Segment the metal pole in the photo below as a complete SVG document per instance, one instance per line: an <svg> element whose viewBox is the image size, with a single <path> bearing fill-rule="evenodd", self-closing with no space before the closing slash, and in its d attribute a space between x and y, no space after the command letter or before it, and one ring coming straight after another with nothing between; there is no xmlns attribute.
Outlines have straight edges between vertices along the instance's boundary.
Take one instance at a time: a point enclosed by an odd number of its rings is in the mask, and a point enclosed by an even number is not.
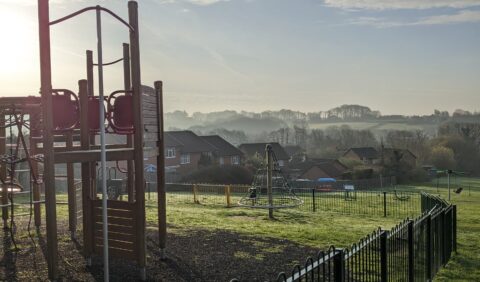
<svg viewBox="0 0 480 282"><path fill-rule="evenodd" d="M98 66L98 75L99 97L100 101L99 105L100 127L101 166L101 173L102 197L102 216L103 238L104 281L108 282L109 280L108 235L108 224L107 201L106 172L106 158L105 135L105 126L103 117L105 116L103 103L104 99L103 78L103 69L102 46L101 17L101 13L100 6L97 6L96 14L97 26L97 44Z"/></svg>
<svg viewBox="0 0 480 282"><path fill-rule="evenodd" d="M448 187L448 199L450 202L451 198L450 183L450 175L451 171L449 170L447 171Z"/></svg>
<svg viewBox="0 0 480 282"><path fill-rule="evenodd" d="M432 224L432 219L430 214L428 214L426 218L426 242L425 246L426 264L425 263L426 271L426 276L428 281L429 281L433 278L432 271L433 256L432 251L433 251Z"/></svg>
<svg viewBox="0 0 480 282"><path fill-rule="evenodd" d="M272 209L273 204L272 185L273 160L272 159L272 148L270 144L269 143L266 147L267 163L267 192L268 196L269 212L269 218L273 220L273 207Z"/></svg>
<svg viewBox="0 0 480 282"><path fill-rule="evenodd" d="M452 214L453 212L452 223L452 229L453 245L453 249L457 254L457 206L455 205L453 205Z"/></svg>
<svg viewBox="0 0 480 282"><path fill-rule="evenodd" d="M334 281L337 282L341 282L345 281L344 272L345 267L344 256L344 251L343 249L342 249L335 250L335 253L333 258L334 270Z"/></svg>
<svg viewBox="0 0 480 282"><path fill-rule="evenodd" d="M408 240L408 281L413 282L415 278L415 272L414 265L415 260L414 245L414 237L413 239L414 233L414 221L410 220L407 225L408 229L407 228Z"/></svg>
<svg viewBox="0 0 480 282"><path fill-rule="evenodd" d="M383 231L380 235L380 281L384 282L388 281L388 275L387 246L387 231Z"/></svg>
<svg viewBox="0 0 480 282"><path fill-rule="evenodd" d="M383 192L383 205L384 217L387 217L387 192Z"/></svg>

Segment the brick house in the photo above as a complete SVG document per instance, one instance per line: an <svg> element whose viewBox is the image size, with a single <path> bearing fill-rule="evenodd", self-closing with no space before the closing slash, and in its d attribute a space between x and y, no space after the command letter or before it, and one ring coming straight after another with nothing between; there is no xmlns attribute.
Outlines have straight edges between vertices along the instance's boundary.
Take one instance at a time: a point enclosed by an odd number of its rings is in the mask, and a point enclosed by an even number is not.
<svg viewBox="0 0 480 282"><path fill-rule="evenodd" d="M211 145L214 149L214 153L213 155L215 163L221 165L241 165L243 160L243 153L237 148L225 140L221 137L217 135L213 135L209 136L200 136L204 141Z"/></svg>
<svg viewBox="0 0 480 282"><path fill-rule="evenodd" d="M200 137L191 131L168 131L164 133L165 139L165 167L166 173L173 173L184 174L190 171L197 169L202 158L212 158L215 148Z"/></svg>
<svg viewBox="0 0 480 282"><path fill-rule="evenodd" d="M297 162L290 162L286 170L290 179L303 179L316 180L319 178L328 178L343 179L345 175L349 170L348 168L336 159L306 159L305 161Z"/></svg>
<svg viewBox="0 0 480 282"><path fill-rule="evenodd" d="M327 178L342 179L344 175L348 170L346 167L336 160L330 162L317 163L313 165L302 173L299 178L312 180L314 181L320 178Z"/></svg>

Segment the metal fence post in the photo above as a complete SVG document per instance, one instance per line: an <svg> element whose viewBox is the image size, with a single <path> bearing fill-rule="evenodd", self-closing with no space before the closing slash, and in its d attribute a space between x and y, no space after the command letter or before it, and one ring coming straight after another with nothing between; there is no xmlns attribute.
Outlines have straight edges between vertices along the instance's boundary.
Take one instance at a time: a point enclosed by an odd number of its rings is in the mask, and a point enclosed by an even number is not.
<svg viewBox="0 0 480 282"><path fill-rule="evenodd" d="M336 251L336 252L333 258L334 268L334 281L337 282L344 282L344 251L343 249L334 250Z"/></svg>
<svg viewBox="0 0 480 282"><path fill-rule="evenodd" d="M415 269L414 268L414 256L415 258L414 251L414 237L413 239L414 233L414 221L410 220L408 223L408 280L409 282L413 282L414 280L414 273Z"/></svg>
<svg viewBox="0 0 480 282"><path fill-rule="evenodd" d="M446 224L446 209L443 209L440 213L440 220L441 226L439 234L440 234L441 240L440 238L441 252L441 257L442 265L445 265L447 261L446 256L447 251L446 242L447 241L446 238L445 230Z"/></svg>
<svg viewBox="0 0 480 282"><path fill-rule="evenodd" d="M457 252L457 206L455 205L453 205L453 211L452 209L453 214L452 223L453 248L456 254Z"/></svg>
<svg viewBox="0 0 480 282"><path fill-rule="evenodd" d="M384 217L387 217L387 192L383 192L383 205L384 213Z"/></svg>
<svg viewBox="0 0 480 282"><path fill-rule="evenodd" d="M316 210L315 194L315 188L313 188L312 191L312 204L313 212L317 211Z"/></svg>
<svg viewBox="0 0 480 282"><path fill-rule="evenodd" d="M431 281L433 277L432 272L432 255L433 257L432 250L432 218L430 214L426 217L426 246L425 250L426 264L425 262L426 270L426 277L428 281Z"/></svg>
<svg viewBox="0 0 480 282"><path fill-rule="evenodd" d="M383 231L380 235L380 253L381 273L381 281L384 282L388 281L388 277L387 268L388 267L387 260L387 235L388 235L387 231Z"/></svg>

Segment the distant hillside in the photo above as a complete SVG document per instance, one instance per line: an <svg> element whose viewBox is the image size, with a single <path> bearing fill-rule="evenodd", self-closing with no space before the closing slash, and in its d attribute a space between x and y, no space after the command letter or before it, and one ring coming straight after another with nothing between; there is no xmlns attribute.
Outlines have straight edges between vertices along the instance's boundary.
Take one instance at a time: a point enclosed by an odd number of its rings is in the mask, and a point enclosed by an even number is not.
<svg viewBox="0 0 480 282"><path fill-rule="evenodd" d="M432 114L420 116L388 115L383 115L378 111L372 110L368 107L359 105L343 105L326 111L311 112L307 113L285 109L277 111L266 111L258 113L242 111L238 112L229 110L207 113L196 112L191 115L184 111L177 111L165 114L165 126L166 130L179 129L189 129L199 132L213 132L217 129L223 129L235 131L241 131L248 135L258 135L284 128L323 129L333 126L347 125L354 129L362 129L369 130L377 136L383 136L386 132L394 130L416 131L420 130L430 136L434 136L441 125L450 122L480 123L480 116L478 112L473 113L459 109L451 114L446 111L434 110Z"/></svg>
<svg viewBox="0 0 480 282"><path fill-rule="evenodd" d="M313 123L309 123L309 129L320 129L324 130L332 126L339 126L346 125L353 129L358 130L369 130L377 136L383 136L387 131L398 130L413 131L420 130L429 136L433 136L436 134L438 127L441 123L418 123L412 124L407 121L401 122L377 121L379 122L353 122L341 122L329 122Z"/></svg>
<svg viewBox="0 0 480 282"><path fill-rule="evenodd" d="M248 135L253 135L260 134L264 132L268 132L279 129L283 127L287 127L286 123L278 119L274 118L263 118L259 119L242 116L236 116L230 118L207 123L202 125L197 125L189 127L189 129L196 131L206 132L213 131L216 129L223 128L230 130L236 130L245 132Z"/></svg>

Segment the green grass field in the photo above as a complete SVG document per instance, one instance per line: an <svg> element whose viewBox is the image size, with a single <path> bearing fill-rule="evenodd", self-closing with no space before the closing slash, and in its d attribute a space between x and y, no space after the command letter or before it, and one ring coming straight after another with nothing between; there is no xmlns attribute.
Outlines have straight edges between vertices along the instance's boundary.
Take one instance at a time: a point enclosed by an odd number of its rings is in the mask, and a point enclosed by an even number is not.
<svg viewBox="0 0 480 282"><path fill-rule="evenodd" d="M197 199L201 204L193 204L193 196L189 193L173 193L167 195L168 209L167 207L168 229L169 234L186 235L194 231L200 231L215 232L223 230L248 236L254 244L257 238L270 238L290 241L300 245L311 247L321 250L326 250L331 244L340 247L349 247L363 237L378 228L389 229L400 221L407 213L400 213L395 216L383 217L378 215L375 207L380 204L381 195L372 194L368 196L374 198L368 199L360 193L355 201L344 201L343 195L331 195L335 199L316 198L317 211L313 212L309 209L304 208L288 209L275 211L275 220L268 220L268 210L237 207L225 208L225 197L222 193L208 194L199 194ZM448 265L437 274L435 281L480 281L480 179L464 178L458 178L456 184L452 184L451 202L457 205L458 215L458 254L454 254ZM147 201L147 221L149 228L155 229L157 223L156 194L146 195ZM442 179L442 184L438 190L433 184L403 187L410 190L425 191L448 198L448 192ZM57 210L58 218L64 220L68 218L66 205L58 205ZM339 203L358 207L366 205L364 215L354 208L348 213ZM403 201L392 198L390 205L406 205ZM67 198L63 193L57 196L58 202L66 202ZM465 188L461 194L452 193L459 186ZM412 198L407 201L414 205L419 205L418 199ZM239 200L240 194L234 194L232 198L233 204ZM304 198L305 206L311 205L311 198ZM28 201L28 197L24 196L16 200L24 202ZM22 208L17 210L25 213L29 209ZM322 208L329 203L330 209ZM24 228L19 226L19 233Z"/></svg>
<svg viewBox="0 0 480 282"><path fill-rule="evenodd" d="M336 210L340 212L343 208L337 205L328 212L317 207L317 212L313 213L309 210L293 209L276 212L276 221L267 220L267 210L253 210L246 208L225 208L223 195L219 195L211 202L207 201L208 197L200 198L201 205L191 204L191 199L187 196L183 196L183 203L179 204L177 199L169 198L168 219L170 225L169 232L187 232L191 228L211 229L224 229L254 236L266 236L276 238L281 238L321 249L333 244L339 247L347 247L376 228L381 227L387 229L399 222L398 218L375 216L367 216L359 214L353 209L353 214L344 214L332 212ZM468 178L457 178L456 183L452 181L451 202L457 205L458 215L458 254L454 254L449 264L436 275L435 281L480 281L480 179ZM440 179L440 186L437 190L434 184L399 187L411 191L425 191L439 195L448 200L448 191L445 179ZM154 221L156 217L154 210L148 210L148 219ZM360 197L352 204L357 205L367 203L366 199ZM457 194L452 191L459 187L463 187L462 194ZM368 211L376 214L375 208L367 206ZM406 205L393 199L392 204ZM412 198L415 205L420 203ZM310 205L309 198L304 203ZM399 217L409 215L400 213ZM317 200L317 206L321 203Z"/></svg>
<svg viewBox="0 0 480 282"><path fill-rule="evenodd" d="M451 198L451 202L457 205L458 227L458 254L455 254L445 268L441 269L435 278L435 281L480 281L480 179L468 178L458 179L457 187L461 185L464 189L461 194L454 194L452 188ZM439 189L439 193L443 198L448 199L448 191L443 184ZM436 194L438 189L419 185L417 188Z"/></svg>

